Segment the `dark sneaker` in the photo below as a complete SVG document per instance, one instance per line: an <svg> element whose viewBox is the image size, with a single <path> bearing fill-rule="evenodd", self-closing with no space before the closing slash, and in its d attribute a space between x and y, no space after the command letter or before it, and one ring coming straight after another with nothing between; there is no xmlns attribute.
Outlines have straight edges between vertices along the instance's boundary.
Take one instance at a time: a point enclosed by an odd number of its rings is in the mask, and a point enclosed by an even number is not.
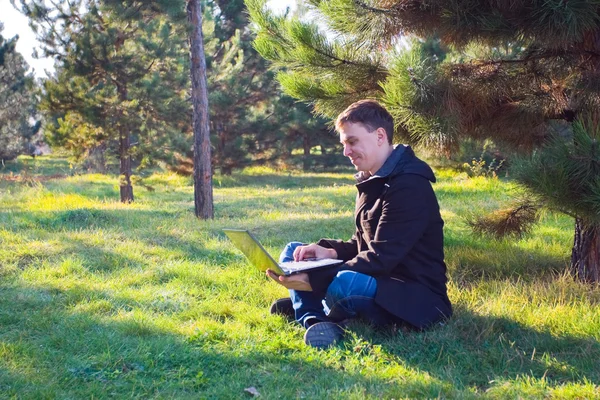
<svg viewBox="0 0 600 400"><path fill-rule="evenodd" d="M271 303L270 314L277 314L282 315L290 319L295 319L295 311L293 307L293 304L290 298L281 298Z"/></svg>
<svg viewBox="0 0 600 400"><path fill-rule="evenodd" d="M323 349L328 348L342 338L344 331L338 324L331 322L319 322L310 326L307 330L304 336L304 341L306 344L316 348Z"/></svg>

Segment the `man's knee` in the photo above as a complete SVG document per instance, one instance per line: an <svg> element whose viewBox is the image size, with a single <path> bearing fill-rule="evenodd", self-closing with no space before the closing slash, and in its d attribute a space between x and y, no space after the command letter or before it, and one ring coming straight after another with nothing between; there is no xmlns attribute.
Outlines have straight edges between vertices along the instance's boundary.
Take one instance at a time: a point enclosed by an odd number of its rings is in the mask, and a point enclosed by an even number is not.
<svg viewBox="0 0 600 400"><path fill-rule="evenodd" d="M293 252L295 249L297 247L303 244L301 243L303 242L292 241L287 244L284 249L285 251L289 251Z"/></svg>
<svg viewBox="0 0 600 400"><path fill-rule="evenodd" d="M303 243L301 242L293 241L295 242L290 242L286 245L281 253L279 258L279 262L293 261L293 254L295 249L299 246L303 245Z"/></svg>
<svg viewBox="0 0 600 400"><path fill-rule="evenodd" d="M354 271L347 270L343 270L338 272L336 276L327 289L327 297L330 301L335 302L351 295L361 294L364 284L356 284L366 279L371 278L366 275L358 273Z"/></svg>

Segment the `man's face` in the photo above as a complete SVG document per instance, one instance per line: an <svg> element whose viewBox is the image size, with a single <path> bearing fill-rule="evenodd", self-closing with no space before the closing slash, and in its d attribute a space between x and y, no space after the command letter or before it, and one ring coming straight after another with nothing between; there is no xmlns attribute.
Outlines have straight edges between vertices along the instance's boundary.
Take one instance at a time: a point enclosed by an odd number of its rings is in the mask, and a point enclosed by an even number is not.
<svg viewBox="0 0 600 400"><path fill-rule="evenodd" d="M340 141L344 147L343 155L348 157L355 167L357 171L362 171L374 173L381 165L381 146L382 140L388 140L385 136L385 130L381 128L371 132L361 123L344 123L340 129Z"/></svg>

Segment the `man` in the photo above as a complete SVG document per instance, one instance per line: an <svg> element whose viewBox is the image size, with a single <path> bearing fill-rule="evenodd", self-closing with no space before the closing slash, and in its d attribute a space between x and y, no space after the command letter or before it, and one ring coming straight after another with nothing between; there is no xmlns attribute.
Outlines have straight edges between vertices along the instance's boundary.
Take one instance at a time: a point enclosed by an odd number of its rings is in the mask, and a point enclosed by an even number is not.
<svg viewBox="0 0 600 400"><path fill-rule="evenodd" d="M446 269L443 250L443 225L437 201L430 182L435 182L434 174L428 165L416 157L409 146L392 144L394 124L392 117L384 107L372 100L362 100L351 105L338 116L335 124L345 153L358 172L356 176L358 193L355 212L356 231L349 241L323 239L315 244L290 243L282 253L281 261L302 260L308 258L336 258L344 261L343 265L287 276L281 276L268 269L267 275L290 290L290 298L280 299L273 304L271 311L292 316L307 329L304 338L306 344L320 348L327 348L341 338L343 330L338 323L351 318L360 318L377 325L399 323L418 329L424 329L451 316L452 308L446 290Z"/></svg>

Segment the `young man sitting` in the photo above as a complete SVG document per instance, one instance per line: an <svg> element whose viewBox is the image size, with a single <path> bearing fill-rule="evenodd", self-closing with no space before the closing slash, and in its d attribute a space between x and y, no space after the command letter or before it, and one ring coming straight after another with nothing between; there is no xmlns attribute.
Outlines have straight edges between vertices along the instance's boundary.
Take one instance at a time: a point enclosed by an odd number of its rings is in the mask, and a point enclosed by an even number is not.
<svg viewBox="0 0 600 400"><path fill-rule="evenodd" d="M447 295L443 243L443 222L436 197L431 185L435 178L431 168L416 156L409 146L392 144L394 125L393 118L385 108L374 100L362 100L351 105L337 117L336 126L344 151L358 172L355 176L358 193L355 211L356 231L349 241L323 239L316 243L305 245L298 242L289 243L281 254L280 261L302 260L308 258L336 258L344 261L343 265L287 276L281 276L268 269L267 275L290 290L290 298L280 299L272 305L271 311L292 317L307 329L304 338L306 344L320 348L330 347L344 334L340 322L353 318L360 318L376 325L400 323L422 330L451 316L452 308Z"/></svg>

